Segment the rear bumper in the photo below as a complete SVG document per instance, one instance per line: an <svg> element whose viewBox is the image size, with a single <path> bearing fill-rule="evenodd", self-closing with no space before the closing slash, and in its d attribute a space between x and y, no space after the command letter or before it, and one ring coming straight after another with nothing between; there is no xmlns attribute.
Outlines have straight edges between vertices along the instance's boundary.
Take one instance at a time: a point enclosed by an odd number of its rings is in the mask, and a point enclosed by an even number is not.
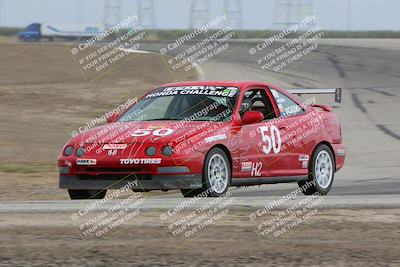
<svg viewBox="0 0 400 267"><path fill-rule="evenodd" d="M184 174L182 175L162 175L146 176L145 178L134 175L130 175L120 179L100 179L95 176L89 178L80 176L68 175L60 175L59 184L59 188L70 189L118 189L128 184L133 189L159 190L176 189L193 189L202 187L202 174Z"/></svg>
<svg viewBox="0 0 400 267"><path fill-rule="evenodd" d="M344 165L346 154L347 151L346 150L343 144L332 144L333 150L334 148L336 166L336 171L340 170Z"/></svg>

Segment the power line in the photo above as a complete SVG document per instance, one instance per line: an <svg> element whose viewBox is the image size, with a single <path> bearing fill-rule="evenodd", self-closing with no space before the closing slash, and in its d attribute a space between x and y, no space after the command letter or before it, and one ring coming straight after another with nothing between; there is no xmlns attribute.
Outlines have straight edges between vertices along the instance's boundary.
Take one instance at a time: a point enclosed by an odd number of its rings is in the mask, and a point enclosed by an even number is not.
<svg viewBox="0 0 400 267"><path fill-rule="evenodd" d="M84 0L78 0L78 19L79 31L83 30L82 29L82 25L83 9L83 3L82 1Z"/></svg>
<svg viewBox="0 0 400 267"><path fill-rule="evenodd" d="M275 8L274 12L273 27L274 29L279 30L289 27L298 23L302 20L307 16L311 16L315 14L314 11L314 4L313 0L276 0ZM315 21L307 25L310 29L315 25ZM302 29L305 30L305 28Z"/></svg>
<svg viewBox="0 0 400 267"><path fill-rule="evenodd" d="M207 0L192 0L191 5L191 20L190 25L191 29L197 29L204 25L208 23L209 19L209 1Z"/></svg>
<svg viewBox="0 0 400 267"><path fill-rule="evenodd" d="M154 1L152 0L139 0L138 3L138 22L141 27L145 29L154 29L156 26L155 18L154 5Z"/></svg>
<svg viewBox="0 0 400 267"><path fill-rule="evenodd" d="M227 17L227 26L229 26L233 29L242 29L242 9L241 0L224 0L224 11Z"/></svg>
<svg viewBox="0 0 400 267"><path fill-rule="evenodd" d="M347 31L351 31L351 24L352 8L352 4L351 0L348 0L348 5L347 9L348 7L347 22Z"/></svg>
<svg viewBox="0 0 400 267"><path fill-rule="evenodd" d="M103 22L106 29L110 28L116 25L121 22L121 0L106 0L105 2L104 15L104 22Z"/></svg>

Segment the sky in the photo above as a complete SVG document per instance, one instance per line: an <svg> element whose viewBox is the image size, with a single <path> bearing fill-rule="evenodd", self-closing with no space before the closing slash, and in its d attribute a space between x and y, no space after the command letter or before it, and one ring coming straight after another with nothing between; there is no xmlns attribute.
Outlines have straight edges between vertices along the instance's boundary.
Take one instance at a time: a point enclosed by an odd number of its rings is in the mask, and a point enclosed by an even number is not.
<svg viewBox="0 0 400 267"><path fill-rule="evenodd" d="M0 26L14 26L23 27L33 22L61 24L91 23L96 24L104 22L104 0L0 0ZM400 0L314 0L314 11L317 17L317 25L326 30L347 30L349 26L351 30L400 30L400 17L398 13L400 9ZM190 6L191 0L154 0L156 27L163 29L187 29L190 25ZM242 5L243 29L272 29L276 0L241 0ZM122 0L122 18L136 14L138 0ZM223 14L223 0L210 0L210 18ZM351 19L348 21L348 6L351 2Z"/></svg>

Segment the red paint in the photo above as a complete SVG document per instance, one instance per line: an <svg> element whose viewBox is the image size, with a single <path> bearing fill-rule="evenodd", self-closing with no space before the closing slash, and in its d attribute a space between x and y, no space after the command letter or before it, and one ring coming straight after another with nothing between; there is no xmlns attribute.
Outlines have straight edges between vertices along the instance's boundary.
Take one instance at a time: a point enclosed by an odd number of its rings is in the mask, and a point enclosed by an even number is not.
<svg viewBox="0 0 400 267"><path fill-rule="evenodd" d="M301 104L300 99L274 85L257 82L227 82L190 82L166 84L162 87L183 86L231 86L239 88L239 93L231 121L217 124L211 121L206 127L200 127L206 122L198 121L168 121L116 122L94 128L70 139L64 148L68 145L73 145L75 149L73 154L68 157L64 156L63 149L58 160L58 166L64 167L72 163L70 175L85 174L96 175L100 174L119 173L157 174L157 167L164 166L186 166L190 169L190 173L202 173L205 155L212 147L217 145L226 147L230 153L232 161L232 177L247 179L254 172L242 171L242 162L251 162L255 163L256 172L266 179L270 176L279 176L304 175L308 174L308 168L303 168L298 156L305 155L311 156L317 145L323 142L329 144L333 149L336 161L336 169L339 170L344 164L344 156L338 156L338 150L344 150L341 134L339 121L331 108L321 105L307 106L303 114L296 115L279 120L281 114L277 104L271 92L270 87L287 96L297 104ZM240 104L246 91L253 89L261 89L265 92L271 102L275 120L262 121L262 114L257 111L249 111L241 118L239 112ZM83 159L96 159L97 164L93 166L77 166L75 150L82 145L87 149ZM132 159L161 158L161 164L147 164L121 165L121 159ZM120 143L127 144L126 148L117 150L113 156L109 154L108 150L102 151L102 145L111 143ZM168 144L176 150L172 156L165 156L161 154L162 148ZM309 128L315 118L314 113L321 117L318 123L318 130L314 132ZM151 146L155 146L156 152L154 156L147 156L144 151ZM154 132L160 129L174 129L171 134L162 136L163 132ZM139 130L135 135L139 135L149 132L146 136L132 136L134 130ZM282 140L278 148L277 140L278 132ZM213 132L207 131L216 125L218 130ZM275 143L270 146L268 140L275 138ZM114 116L109 121L114 121L118 116ZM305 134L306 130L310 130L309 135Z"/></svg>

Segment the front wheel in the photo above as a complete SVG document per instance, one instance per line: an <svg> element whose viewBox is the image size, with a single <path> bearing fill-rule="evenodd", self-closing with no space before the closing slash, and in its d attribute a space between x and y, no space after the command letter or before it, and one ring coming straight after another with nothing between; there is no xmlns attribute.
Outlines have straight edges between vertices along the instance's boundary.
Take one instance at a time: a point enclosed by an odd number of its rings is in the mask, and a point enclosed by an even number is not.
<svg viewBox="0 0 400 267"><path fill-rule="evenodd" d="M82 190L68 189L69 194L71 199L73 200L80 199L102 199L105 197L107 190Z"/></svg>
<svg viewBox="0 0 400 267"><path fill-rule="evenodd" d="M190 198L197 196L204 193L209 197L219 197L225 194L230 186L231 182L231 169L229 160L226 154L222 149L218 148L214 148L210 150L205 159L203 169L203 187L196 189L181 189L182 196Z"/></svg>
<svg viewBox="0 0 400 267"><path fill-rule="evenodd" d="M231 172L230 163L227 156L223 150L219 148L213 148L207 155L205 161L203 172L204 184L203 188L207 191L207 195L211 197L218 197L224 195L227 191L230 186L231 182Z"/></svg>
<svg viewBox="0 0 400 267"><path fill-rule="evenodd" d="M311 161L309 173L308 180L299 181L298 184L300 188L305 195L311 195L317 193L323 195L327 195L331 188L333 182L335 170L335 163L333 153L327 145L319 145L313 154Z"/></svg>

